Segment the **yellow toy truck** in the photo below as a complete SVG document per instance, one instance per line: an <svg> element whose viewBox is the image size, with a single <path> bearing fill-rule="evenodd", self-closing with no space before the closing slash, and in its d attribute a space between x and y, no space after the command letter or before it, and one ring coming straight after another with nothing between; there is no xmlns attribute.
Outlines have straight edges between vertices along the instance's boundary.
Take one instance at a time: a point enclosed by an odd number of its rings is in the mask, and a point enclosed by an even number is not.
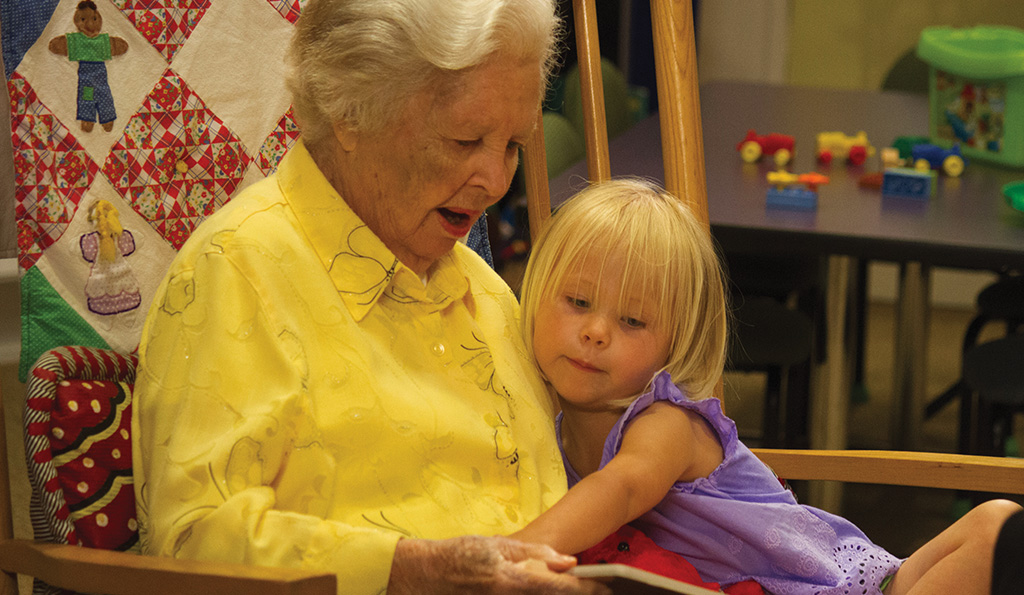
<svg viewBox="0 0 1024 595"><path fill-rule="evenodd" d="M862 165L868 157L873 156L875 152L875 147L871 146L864 131L860 131L855 136L849 136L841 132L822 132L817 135L817 160L823 164L829 164L835 159L844 159L852 165Z"/></svg>

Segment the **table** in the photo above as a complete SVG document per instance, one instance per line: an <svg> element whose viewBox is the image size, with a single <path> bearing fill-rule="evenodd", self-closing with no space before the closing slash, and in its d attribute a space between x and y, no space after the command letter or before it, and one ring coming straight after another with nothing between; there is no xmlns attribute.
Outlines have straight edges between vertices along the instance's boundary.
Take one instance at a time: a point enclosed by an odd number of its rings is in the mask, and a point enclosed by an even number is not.
<svg viewBox="0 0 1024 595"><path fill-rule="evenodd" d="M709 212L713 235L726 251L757 252L769 247L781 254L815 254L829 256L826 314L829 330L824 395L811 403L811 448L845 449L849 378L846 298L852 278L853 258L902 262L895 364L897 373L893 433L894 446L911 446L923 404L929 266L984 269L1024 268L1024 215L1007 207L999 192L1003 184L1024 177L1024 173L972 161L960 178L939 177L935 194L928 200L882 197L878 191L858 187L859 176L879 168L877 156L860 168L840 163L818 168L815 158L815 135L822 131L865 132L875 147L888 146L898 135L928 135L928 97L903 93L797 87L735 82L713 82L700 87ZM798 174L818 170L831 176L831 184L820 188L818 209L806 212L766 208L766 173L775 167L769 158L750 165L741 160L735 147L750 128L761 134L777 132L795 136L795 156L788 169ZM610 143L612 175L639 175L661 181L663 174L657 115L642 121ZM585 164L577 164L551 181L552 204L558 204L585 184Z"/></svg>
<svg viewBox="0 0 1024 595"><path fill-rule="evenodd" d="M756 164L742 163L735 148L748 129L789 134L796 138L795 156L789 170L800 173L816 170L814 146L816 132L836 130L852 134L863 129L874 146L887 146L897 135L927 135L927 97L902 93L792 87L717 81L700 87L709 212L715 238L730 250L758 250L770 242L783 242L785 251L842 254L870 259L923 262L933 265L968 268L1024 267L1024 215L1006 206L999 191L1004 183L1024 178L1024 171L1005 169L972 160L961 179L939 177L937 193L930 201L881 197L877 191L859 188L855 182L863 172L877 169L877 159L870 159L864 168L836 164L819 170L831 176L831 183L821 188L818 210L810 212L765 209L765 173L775 168L767 158ZM663 176L657 115L640 122L610 144L612 175L638 175L660 180ZM585 166L579 163L552 180L552 204L558 204L584 184Z"/></svg>

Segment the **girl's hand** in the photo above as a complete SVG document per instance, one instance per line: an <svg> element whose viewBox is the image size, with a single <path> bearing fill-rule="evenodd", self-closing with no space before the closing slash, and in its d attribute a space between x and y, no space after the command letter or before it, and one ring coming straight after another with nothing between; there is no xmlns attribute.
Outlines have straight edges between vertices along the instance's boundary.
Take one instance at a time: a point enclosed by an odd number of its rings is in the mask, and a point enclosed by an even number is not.
<svg viewBox="0 0 1024 595"><path fill-rule="evenodd" d="M526 543L503 537L466 536L442 540L404 539L397 544L388 587L388 595L459 593L506 594L611 595L611 590L599 583L580 579L564 573L576 564L575 558L557 553L548 546Z"/></svg>

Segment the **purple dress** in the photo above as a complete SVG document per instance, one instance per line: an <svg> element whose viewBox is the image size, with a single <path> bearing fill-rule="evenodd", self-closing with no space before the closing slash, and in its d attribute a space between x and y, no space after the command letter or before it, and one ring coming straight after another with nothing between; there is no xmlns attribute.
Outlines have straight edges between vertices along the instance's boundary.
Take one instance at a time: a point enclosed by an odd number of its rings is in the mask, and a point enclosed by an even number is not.
<svg viewBox="0 0 1024 595"><path fill-rule="evenodd" d="M724 449L724 461L707 477L691 482L677 482L657 507L630 523L662 547L679 554L694 565L704 580L727 586L750 578L773 594L840 595L878 595L880 583L899 568L902 561L871 542L862 531L845 519L809 506L798 504L792 493L783 487L772 471L738 440L735 423L723 414L718 400L689 401L666 373L660 373L653 382L653 389L631 404L607 437L600 467L604 467L619 450L626 424L655 401L666 401L701 414L715 430ZM570 488L581 479L562 452ZM561 413L556 422L561 447Z"/></svg>

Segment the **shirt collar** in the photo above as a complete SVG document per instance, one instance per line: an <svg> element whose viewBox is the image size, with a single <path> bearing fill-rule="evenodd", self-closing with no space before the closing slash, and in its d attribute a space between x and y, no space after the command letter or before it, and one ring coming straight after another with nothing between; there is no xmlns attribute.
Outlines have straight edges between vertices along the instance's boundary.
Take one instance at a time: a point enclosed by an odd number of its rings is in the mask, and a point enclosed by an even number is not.
<svg viewBox="0 0 1024 595"><path fill-rule="evenodd" d="M300 138L280 162L276 175L282 193L353 318L361 321L382 297L405 303L421 303L433 310L443 309L455 299L466 299L471 287L461 262L467 247L460 245L443 256L431 267L429 282L425 286L419 277L396 257L351 209L320 171Z"/></svg>

